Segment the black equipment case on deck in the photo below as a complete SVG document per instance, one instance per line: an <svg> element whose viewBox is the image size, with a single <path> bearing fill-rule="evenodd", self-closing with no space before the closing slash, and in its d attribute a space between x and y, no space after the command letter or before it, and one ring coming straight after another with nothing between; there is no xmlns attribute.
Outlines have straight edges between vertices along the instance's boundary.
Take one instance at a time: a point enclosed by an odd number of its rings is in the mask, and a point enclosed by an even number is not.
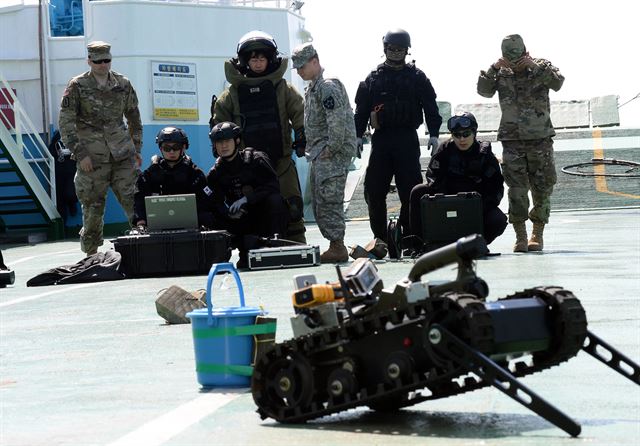
<svg viewBox="0 0 640 446"><path fill-rule="evenodd" d="M141 277L146 276L200 274L208 273L213 263L227 262L231 256L231 236L225 231L169 231L149 234L122 236L112 240L116 251L122 255L121 270L127 277Z"/></svg>
<svg viewBox="0 0 640 446"><path fill-rule="evenodd" d="M483 234L483 217L481 196L476 192L462 192L455 195L436 194L423 196L421 200L422 232L422 238L425 244L447 244L455 241L462 237L472 234Z"/></svg>
<svg viewBox="0 0 640 446"><path fill-rule="evenodd" d="M287 268L320 265L320 251L319 246L301 245L296 245L292 246L287 246L268 248L254 249L248 251L248 266L250 270Z"/></svg>

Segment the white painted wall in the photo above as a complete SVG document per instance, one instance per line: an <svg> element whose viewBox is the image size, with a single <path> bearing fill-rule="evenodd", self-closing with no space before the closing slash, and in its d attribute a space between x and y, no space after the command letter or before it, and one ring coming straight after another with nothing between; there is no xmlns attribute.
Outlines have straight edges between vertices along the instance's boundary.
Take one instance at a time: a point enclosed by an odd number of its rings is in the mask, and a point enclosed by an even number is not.
<svg viewBox="0 0 640 446"><path fill-rule="evenodd" d="M111 43L114 59L111 68L129 77L138 93L143 124L163 124L163 121L155 121L152 116L151 61L189 62L197 64L199 121L187 124L202 125L208 123L211 94L221 94L226 84L223 67L224 61L234 56L239 38L249 30L260 29L273 35L282 53L288 55L294 47L306 39L303 18L286 9L221 6L213 4L150 1L142 0L111 0L96 2L84 1L85 37L48 37L49 77L52 123L57 123L60 98L69 79L87 70L86 57L86 44L93 40L103 40ZM0 70L15 89L33 121L39 123L42 111L39 88L38 5L28 4L0 8ZM289 71L286 76L302 91L303 85L300 79Z"/></svg>

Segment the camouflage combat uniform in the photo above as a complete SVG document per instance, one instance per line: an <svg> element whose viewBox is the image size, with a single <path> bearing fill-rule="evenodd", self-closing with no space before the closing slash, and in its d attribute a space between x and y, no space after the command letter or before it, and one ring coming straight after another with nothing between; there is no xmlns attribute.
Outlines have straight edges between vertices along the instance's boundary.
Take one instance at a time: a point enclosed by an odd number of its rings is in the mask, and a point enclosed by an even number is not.
<svg viewBox="0 0 640 446"><path fill-rule="evenodd" d="M346 90L342 83L337 78L323 78L323 69L318 78L312 81L305 90L304 120L307 139L307 156L311 164L310 176L314 217L323 236L330 241L343 240L345 235L344 194L348 170L352 157L356 155L356 137L353 113Z"/></svg>
<svg viewBox="0 0 640 446"><path fill-rule="evenodd" d="M109 70L107 85L101 88L92 74L88 71L70 80L63 94L59 120L59 127L63 142L72 152L77 164L88 155L93 163L93 172L85 172L78 167L75 179L76 194L82 205L83 217L83 227L80 232L82 252L94 253L103 242L104 213L107 189L111 187L130 221L133 214L134 193L137 174L135 163L135 154L141 152L142 126L136 93L129 80L125 76ZM123 121L123 116L127 119L127 127Z"/></svg>
<svg viewBox="0 0 640 446"><path fill-rule="evenodd" d="M245 143L259 150L267 152L279 179L280 190L286 201L290 211L291 216L287 231L287 238L301 242L306 242L303 215L303 202L297 170L292 157L292 129L302 129L304 124L303 99L299 92L283 78L288 66L288 59L280 58L279 66L273 71L261 76L249 77L241 73L232 61L225 61L225 75L230 87L222 93L215 103L212 121L217 124L226 121L233 122L243 128L243 148ZM266 148L255 142L250 142L245 116L242 111L243 105L240 100L240 90L247 88L260 88L265 81L270 82L275 89L276 103L261 102L266 114L274 108L279 117L279 122L265 127L265 134L274 127L280 129L281 147L274 148L276 153L272 153Z"/></svg>
<svg viewBox="0 0 640 446"><path fill-rule="evenodd" d="M490 98L498 91L502 114L497 139L503 143L503 170L505 181L508 186L509 212L509 222L515 224L525 222L528 218L534 223L544 224L548 223L550 211L550 197L557 179L554 161L552 138L555 134L550 118L549 88L558 91L564 82L564 76L546 59L533 59L536 68L527 68L520 73L508 68L501 68L496 71L492 65L486 72L481 70L476 89L480 95ZM533 207L529 213L528 189L532 193Z"/></svg>

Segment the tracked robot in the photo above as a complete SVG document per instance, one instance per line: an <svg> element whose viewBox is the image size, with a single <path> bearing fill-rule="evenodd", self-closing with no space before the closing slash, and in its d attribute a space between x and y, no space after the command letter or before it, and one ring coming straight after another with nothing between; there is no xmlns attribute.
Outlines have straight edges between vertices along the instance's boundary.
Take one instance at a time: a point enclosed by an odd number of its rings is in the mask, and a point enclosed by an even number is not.
<svg viewBox="0 0 640 446"><path fill-rule="evenodd" d="M343 273L337 266L338 282L319 285L313 275L297 276L293 302L296 315L291 319L295 338L274 345L256 362L252 379L252 393L260 416L286 423L298 423L361 406L381 411L390 411L427 401L456 395L486 387L493 386L571 435L578 436L581 430L580 425L522 383L518 378L550 368L570 359L583 350L640 386L640 366L588 330L585 312L580 302L570 291L554 286L531 288L487 303L488 285L475 274L474 260L486 254L486 244L480 235L474 235L424 255L417 260L407 277L390 288L385 288L374 264L368 259L359 259ZM459 264L456 280L443 282L422 281L423 276L437 269L455 263Z"/></svg>

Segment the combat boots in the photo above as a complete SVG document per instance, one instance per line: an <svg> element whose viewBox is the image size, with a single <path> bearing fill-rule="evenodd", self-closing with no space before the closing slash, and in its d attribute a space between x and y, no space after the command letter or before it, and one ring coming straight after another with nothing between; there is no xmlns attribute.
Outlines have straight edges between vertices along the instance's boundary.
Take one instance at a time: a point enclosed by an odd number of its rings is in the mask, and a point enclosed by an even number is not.
<svg viewBox="0 0 640 446"><path fill-rule="evenodd" d="M540 223L534 223L531 237L528 242L528 251L543 251L543 238L544 224Z"/></svg>
<svg viewBox="0 0 640 446"><path fill-rule="evenodd" d="M335 241L330 241L330 245L328 250L322 253L320 257L321 263L342 263L348 261L348 253L347 249L344 244L343 240L337 240Z"/></svg>
<svg viewBox="0 0 640 446"><path fill-rule="evenodd" d="M514 245L513 252L528 252L528 244L527 239L528 237L525 222L521 222L519 223L513 223L513 227L516 235L516 241Z"/></svg>

